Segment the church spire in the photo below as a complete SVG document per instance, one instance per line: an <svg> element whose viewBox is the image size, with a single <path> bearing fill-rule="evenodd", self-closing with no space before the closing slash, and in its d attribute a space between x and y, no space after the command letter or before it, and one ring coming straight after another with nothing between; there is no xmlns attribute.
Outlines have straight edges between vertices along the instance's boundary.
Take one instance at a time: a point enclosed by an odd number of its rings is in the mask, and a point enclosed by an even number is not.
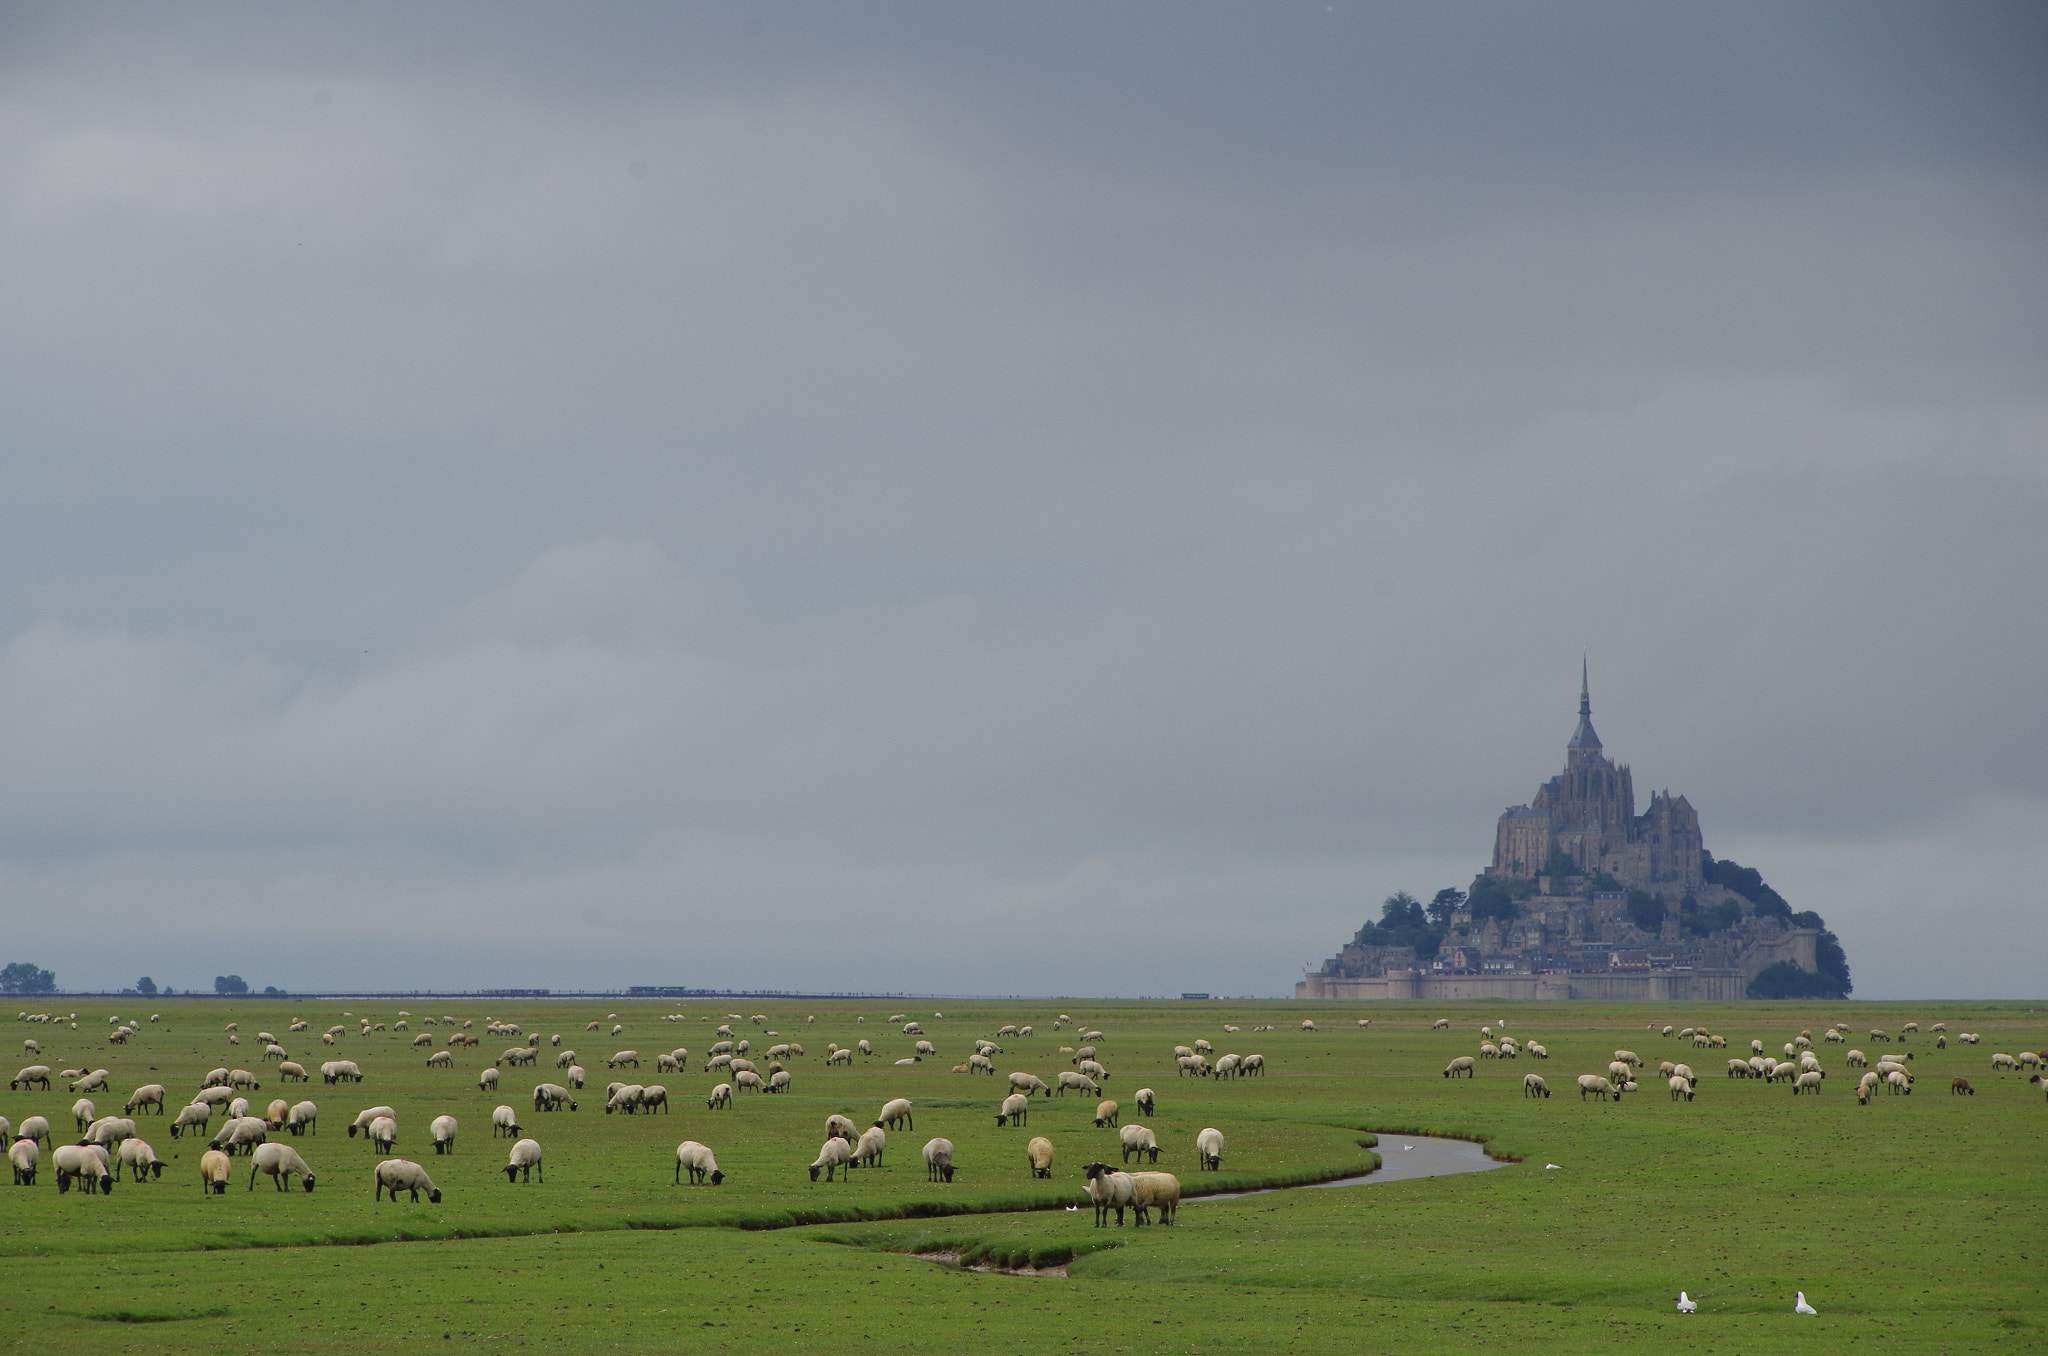
<svg viewBox="0 0 2048 1356"><path fill-rule="evenodd" d="M1568 746L1569 749L1601 749L1601 743L1591 724L1590 717L1590 702L1587 659L1582 655L1582 687L1579 708L1579 724Z"/></svg>

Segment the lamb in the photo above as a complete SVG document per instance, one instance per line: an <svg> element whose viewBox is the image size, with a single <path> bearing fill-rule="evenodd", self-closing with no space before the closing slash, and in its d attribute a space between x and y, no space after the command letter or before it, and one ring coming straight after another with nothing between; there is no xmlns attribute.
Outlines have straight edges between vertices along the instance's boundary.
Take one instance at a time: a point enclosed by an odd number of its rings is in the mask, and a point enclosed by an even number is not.
<svg viewBox="0 0 2048 1356"><path fill-rule="evenodd" d="M129 1097L124 1106L124 1114L132 1115L142 1108L154 1106L158 1115L164 1114L164 1101L167 1089L161 1084L149 1084L136 1089Z"/></svg>
<svg viewBox="0 0 2048 1356"><path fill-rule="evenodd" d="M2019 1067L2018 1061L2009 1054L1995 1052L1991 1058L1991 1066L1994 1071L2006 1071L2017 1072Z"/></svg>
<svg viewBox="0 0 2048 1356"><path fill-rule="evenodd" d="M1525 1074L1523 1083L1525 1098L1532 1097L1548 1098L1551 1094L1544 1079L1535 1073Z"/></svg>
<svg viewBox="0 0 2048 1356"><path fill-rule="evenodd" d="M1132 1203L1136 1185L1132 1175L1099 1162L1090 1164L1085 1169L1088 1193L1095 1206L1095 1227L1105 1227L1110 1210L1115 1210L1118 1227L1122 1226L1124 1209Z"/></svg>
<svg viewBox="0 0 2048 1356"><path fill-rule="evenodd" d="M884 1104L877 1116L875 1124L890 1129L914 1128L911 1100L903 1098L895 1098Z"/></svg>
<svg viewBox="0 0 2048 1356"><path fill-rule="evenodd" d="M509 1160L505 1169L509 1183L517 1181L531 1181L534 1170L542 1168L542 1150L538 1142L530 1138L522 1138L517 1141L510 1151ZM544 1185L544 1169L540 1178Z"/></svg>
<svg viewBox="0 0 2048 1356"><path fill-rule="evenodd" d="M828 1137L839 1137L851 1142L858 1138L858 1129L848 1117L835 1113L827 1117L826 1132Z"/></svg>
<svg viewBox="0 0 2048 1356"><path fill-rule="evenodd" d="M379 1117L395 1117L395 1110L387 1105L363 1109L347 1129L348 1136L352 1138L360 1131L366 1131L370 1124Z"/></svg>
<svg viewBox="0 0 2048 1356"><path fill-rule="evenodd" d="M1174 1221L1181 1195L1181 1188L1178 1178L1172 1174L1163 1172L1138 1172L1131 1175L1133 1183L1132 1203L1137 1227L1149 1224L1152 1211L1158 1210L1160 1224L1170 1226Z"/></svg>
<svg viewBox="0 0 2048 1356"><path fill-rule="evenodd" d="M1027 1163L1033 1178L1051 1178L1054 1156L1054 1148L1050 1140L1042 1136L1032 1137L1027 1146Z"/></svg>
<svg viewBox="0 0 2048 1356"><path fill-rule="evenodd" d="M19 1139L9 1146L8 1155L13 1171L13 1184L19 1186L34 1186L40 1154L37 1144L33 1140Z"/></svg>
<svg viewBox="0 0 2048 1356"><path fill-rule="evenodd" d="M846 1175L850 1179L853 1154L852 1146L846 1140L835 1136L827 1139L821 1147L819 1155L809 1167L810 1179L815 1184L822 1169L825 1174L825 1180L832 1181L836 1173L842 1168L848 1170Z"/></svg>
<svg viewBox="0 0 2048 1356"><path fill-rule="evenodd" d="M1133 1099L1141 1114L1149 1117L1155 1115L1155 1093L1153 1089L1148 1087L1138 1089L1133 1095Z"/></svg>
<svg viewBox="0 0 2048 1356"><path fill-rule="evenodd" d="M1596 1095L1600 1100L1607 1101L1611 1095L1618 1102L1620 1094L1607 1078L1599 1075L1587 1074L1578 1076L1577 1082L1582 1101L1589 1095Z"/></svg>
<svg viewBox="0 0 2048 1356"><path fill-rule="evenodd" d="M1199 1132L1196 1138L1196 1145L1199 1163L1203 1170L1220 1170L1221 1159L1224 1151L1224 1138L1219 1130L1209 1127Z"/></svg>
<svg viewBox="0 0 2048 1356"><path fill-rule="evenodd" d="M395 1117L387 1115L373 1119L368 1128L366 1134L375 1152L380 1155L391 1153L397 1134L397 1125Z"/></svg>
<svg viewBox="0 0 2048 1356"><path fill-rule="evenodd" d="M1121 1127L1119 1134L1124 1162L1128 1162L1135 1152L1142 1158L1149 1153L1151 1163L1156 1163L1160 1149L1155 1133L1146 1126L1134 1123Z"/></svg>
<svg viewBox="0 0 2048 1356"><path fill-rule="evenodd" d="M17 1132L18 1138L32 1142L41 1141L48 1147L52 1142L49 1122L45 1116L37 1115L25 1119Z"/></svg>
<svg viewBox="0 0 2048 1356"><path fill-rule="evenodd" d="M949 1183L953 1180L954 1168L952 1161L954 1149L952 1141L942 1138L933 1138L923 1147L922 1155L927 1165L927 1180Z"/></svg>
<svg viewBox="0 0 2048 1356"><path fill-rule="evenodd" d="M1470 1078L1475 1076L1476 1061L1470 1056L1460 1056L1453 1059L1442 1072L1442 1076L1448 1079L1460 1076Z"/></svg>
<svg viewBox="0 0 2048 1356"><path fill-rule="evenodd" d="M398 1190L410 1190L412 1202L417 1202L421 1191L425 1191L430 1203L439 1204L443 1195L422 1167L407 1160L394 1158L380 1161L372 1172L376 1185L375 1199L381 1199L386 1190L396 1203Z"/></svg>
<svg viewBox="0 0 2048 1356"><path fill-rule="evenodd" d="M1099 1102L1093 1121L1094 1128L1103 1128L1117 1125L1119 1120L1120 1105L1112 1099Z"/></svg>
<svg viewBox="0 0 2048 1356"><path fill-rule="evenodd" d="M1974 1088L1966 1078L1958 1076L1952 1079L1951 1091L1952 1095L1974 1095Z"/></svg>
<svg viewBox="0 0 2048 1356"><path fill-rule="evenodd" d="M294 1148L284 1143L266 1143L258 1148L252 1158L252 1168L249 1181L249 1189L253 1190L258 1173L272 1175L276 1189L289 1193L291 1177L297 1174L307 1194L314 1190L315 1178L308 1164Z"/></svg>
<svg viewBox="0 0 2048 1356"><path fill-rule="evenodd" d="M452 1153L459 1126L457 1119L450 1115L442 1115L435 1118L430 1124L430 1135L436 1155Z"/></svg>
<svg viewBox="0 0 2048 1356"><path fill-rule="evenodd" d="M318 1109L315 1103L308 1101L302 1101L293 1105L287 1113L287 1127L294 1136L302 1136L308 1132L317 1133L317 1121Z"/></svg>
<svg viewBox="0 0 2048 1356"><path fill-rule="evenodd" d="M1014 1093L1004 1099L997 1115L998 1128L1008 1125L1025 1126L1028 1122L1029 1098L1020 1093Z"/></svg>
<svg viewBox="0 0 2048 1356"><path fill-rule="evenodd" d="M887 1137L881 1123L877 1122L863 1133L853 1149L853 1157L860 1167L879 1167L885 1150Z"/></svg>
<svg viewBox="0 0 2048 1356"><path fill-rule="evenodd" d="M84 1194L111 1194L113 1181L105 1151L97 1145L67 1145L54 1149L53 1161L59 1193L65 1193L75 1181Z"/></svg>
<svg viewBox="0 0 2048 1356"><path fill-rule="evenodd" d="M231 1160L228 1154L216 1149L209 1149L202 1154L199 1165L203 1195L208 1189L215 1194L224 1194L232 1172Z"/></svg>
<svg viewBox="0 0 2048 1356"><path fill-rule="evenodd" d="M734 1089L731 1083L719 1083L712 1091L707 1101L707 1109L714 1110L725 1108L729 1108L732 1104Z"/></svg>

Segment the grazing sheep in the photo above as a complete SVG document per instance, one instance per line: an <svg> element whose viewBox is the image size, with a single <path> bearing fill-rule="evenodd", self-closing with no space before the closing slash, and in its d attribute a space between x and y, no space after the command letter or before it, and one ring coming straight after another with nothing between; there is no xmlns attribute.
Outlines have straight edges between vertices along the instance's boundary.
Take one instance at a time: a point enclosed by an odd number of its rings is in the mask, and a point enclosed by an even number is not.
<svg viewBox="0 0 2048 1356"><path fill-rule="evenodd" d="M840 1065L851 1067L853 1051L850 1047L843 1047L831 1051L827 1056L825 1062L827 1066ZM991 1064L990 1073L993 1069Z"/></svg>
<svg viewBox="0 0 2048 1356"><path fill-rule="evenodd" d="M493 1137L518 1137L521 1129L516 1120L516 1113L512 1107L502 1104L492 1111L492 1129Z"/></svg>
<svg viewBox="0 0 2048 1356"><path fill-rule="evenodd" d="M226 1153L210 1148L202 1154L199 1164L203 1195L209 1189L215 1194L224 1194L232 1172L231 1160Z"/></svg>
<svg viewBox="0 0 2048 1356"><path fill-rule="evenodd" d="M1687 1079L1681 1076L1673 1075L1668 1081L1672 1100L1691 1102L1694 1098L1695 1094L1693 1086Z"/></svg>
<svg viewBox="0 0 2048 1356"><path fill-rule="evenodd" d="M854 1161L861 1167L880 1167L886 1147L887 1135L881 1123L877 1122L862 1133L853 1150Z"/></svg>
<svg viewBox="0 0 2048 1356"><path fill-rule="evenodd" d="M1822 1074L1817 1070L1809 1070L1798 1073L1794 1079L1793 1094L1797 1095L1809 1091L1815 1095L1821 1092Z"/></svg>
<svg viewBox="0 0 2048 1356"><path fill-rule="evenodd" d="M1043 1093L1048 1097L1052 1095L1051 1089L1038 1076L1021 1072L1013 1072L1007 1077L1011 1091L1028 1096L1035 1092Z"/></svg>
<svg viewBox="0 0 2048 1356"><path fill-rule="evenodd" d="M1101 1091L1099 1085L1087 1075L1071 1071L1061 1071L1056 1077L1057 1095L1063 1097L1067 1091L1071 1090L1092 1095L1099 1096Z"/></svg>
<svg viewBox="0 0 2048 1356"><path fill-rule="evenodd" d="M1952 1095L1974 1095L1974 1088L1966 1078L1958 1076L1952 1079L1951 1091Z"/></svg>
<svg viewBox="0 0 2048 1356"><path fill-rule="evenodd" d="M998 1129L1006 1125L1025 1126L1028 1122L1029 1098L1020 1093L1013 1093L1004 1099L996 1116Z"/></svg>
<svg viewBox="0 0 2048 1356"><path fill-rule="evenodd" d="M707 1108L713 1110L728 1108L732 1105L734 1089L731 1083L720 1083L714 1087L707 1101Z"/></svg>
<svg viewBox="0 0 2048 1356"><path fill-rule="evenodd" d="M499 1070L495 1067L482 1069L479 1078L479 1092L485 1092L495 1090L499 1084Z"/></svg>
<svg viewBox="0 0 2048 1356"><path fill-rule="evenodd" d="M234 1069L229 1072L228 1082L231 1087L251 1091L260 1090L260 1083L254 1074L246 1070ZM360 1081L361 1074L352 1061L342 1061L347 1073L352 1074L354 1081Z"/></svg>
<svg viewBox="0 0 2048 1356"><path fill-rule="evenodd" d="M533 1172L537 1169L542 1169L541 1180L544 1185L545 1178L542 1166L542 1150L538 1142L530 1138L522 1138L517 1141L510 1151L508 1163L505 1169L509 1183L516 1181L531 1181Z"/></svg>
<svg viewBox="0 0 2048 1356"><path fill-rule="evenodd" d="M379 1117L395 1117L395 1110L388 1106L378 1106L362 1110L347 1129L348 1137L353 1138L360 1131L366 1131L371 1123Z"/></svg>
<svg viewBox="0 0 2048 1356"><path fill-rule="evenodd" d="M851 1142L858 1138L858 1129L851 1119L843 1115L835 1113L827 1117L826 1132L828 1137L839 1137Z"/></svg>
<svg viewBox="0 0 2048 1356"><path fill-rule="evenodd" d="M828 1183L842 1169L846 1169L846 1176L850 1181L854 1150L847 1140L835 1136L825 1139L818 1156L809 1167L810 1180L815 1183L823 1170Z"/></svg>
<svg viewBox="0 0 2048 1356"><path fill-rule="evenodd" d="M1525 1098L1530 1097L1548 1098L1551 1094L1544 1079L1535 1073L1525 1074L1523 1083Z"/></svg>
<svg viewBox="0 0 2048 1356"><path fill-rule="evenodd" d="M1160 1152L1156 1134L1149 1128L1138 1123L1122 1126L1119 1132L1123 1161L1128 1162L1134 1153L1142 1158L1149 1153L1149 1161L1156 1163Z"/></svg>
<svg viewBox="0 0 2048 1356"><path fill-rule="evenodd" d="M9 1146L8 1155L13 1171L13 1184L19 1186L34 1186L41 1151L33 1140L19 1139Z"/></svg>
<svg viewBox="0 0 2048 1356"><path fill-rule="evenodd" d="M281 1143L266 1143L258 1148L252 1157L252 1168L248 1187L253 1190L257 1175L261 1173L271 1175L278 1190L288 1192L291 1177L297 1174L307 1194L314 1190L315 1178L309 1166L293 1147Z"/></svg>
<svg viewBox="0 0 2048 1356"><path fill-rule="evenodd" d="M293 1105L287 1113L286 1126L294 1136L301 1136L309 1132L317 1134L317 1123L318 1109L316 1104L310 1101L302 1101Z"/></svg>
<svg viewBox="0 0 2048 1356"><path fill-rule="evenodd" d="M1443 1029L1447 1029L1451 1026L1449 1019L1438 1019L1432 1025L1432 1030Z"/></svg>
<svg viewBox="0 0 2048 1356"><path fill-rule="evenodd" d="M1154 1210L1158 1212L1160 1225L1173 1225L1181 1195L1181 1188L1178 1178L1172 1174L1163 1172L1138 1172L1131 1175L1133 1183L1132 1201L1136 1226L1143 1227L1151 1222L1151 1215Z"/></svg>
<svg viewBox="0 0 2048 1356"><path fill-rule="evenodd" d="M225 1122L209 1142L211 1147L232 1154L239 1150L247 1152L267 1140L267 1126L258 1118L231 1118Z"/></svg>
<svg viewBox="0 0 2048 1356"><path fill-rule="evenodd" d="M248 1098L242 1097L235 1097L228 1103L227 1114L230 1118L238 1119L248 1117L251 1112L251 1104Z"/></svg>
<svg viewBox="0 0 2048 1356"><path fill-rule="evenodd" d="M949 1183L953 1180L954 1168L952 1161L954 1149L952 1141L942 1138L933 1138L923 1147L922 1155L927 1165L927 1180Z"/></svg>
<svg viewBox="0 0 2048 1356"><path fill-rule="evenodd" d="M105 1150L98 1145L72 1145L56 1146L52 1156L58 1190L64 1194L75 1181L84 1194L111 1194L114 1182Z"/></svg>
<svg viewBox="0 0 2048 1356"><path fill-rule="evenodd" d="M1153 1088L1139 1088L1133 1095L1133 1099L1141 1114L1149 1117L1155 1114L1155 1094Z"/></svg>
<svg viewBox="0 0 2048 1356"><path fill-rule="evenodd" d="M96 1105L91 1099L80 1098L74 1104L72 1111L77 1128L82 1130L97 1119Z"/></svg>
<svg viewBox="0 0 2048 1356"><path fill-rule="evenodd" d="M2018 1072L2019 1066L2018 1062L2012 1055L2003 1053L1994 1053L1991 1059L1991 1066L1994 1072L2003 1071Z"/></svg>
<svg viewBox="0 0 2048 1356"><path fill-rule="evenodd" d="M1883 1076L1889 1093L1893 1095L1910 1095L1912 1091L1912 1079L1901 1070L1892 1070Z"/></svg>
<svg viewBox="0 0 2048 1356"><path fill-rule="evenodd" d="M362 1081L363 1076L357 1062L350 1060L325 1061L321 1067L323 1083L330 1085L342 1083L358 1083Z"/></svg>
<svg viewBox="0 0 2048 1356"><path fill-rule="evenodd" d="M1589 1094L1595 1095L1601 1100L1605 1101L1612 1097L1618 1102L1620 1095L1608 1078L1599 1075L1587 1074L1578 1076L1577 1083L1583 1102Z"/></svg>
<svg viewBox="0 0 2048 1356"><path fill-rule="evenodd" d="M50 1126L46 1117L35 1115L25 1119L16 1133L19 1139L24 1139L32 1142L41 1141L48 1148L52 1142Z"/></svg>
<svg viewBox="0 0 2048 1356"><path fill-rule="evenodd" d="M1050 1140L1042 1136L1032 1137L1026 1147L1027 1163L1033 1178L1051 1178L1054 1158L1054 1148Z"/></svg>
<svg viewBox="0 0 2048 1356"><path fill-rule="evenodd" d="M1199 1132L1196 1138L1196 1145L1199 1163L1203 1170L1219 1170L1224 1149L1224 1138L1220 1131L1213 1127L1208 1127Z"/></svg>
<svg viewBox="0 0 2048 1356"><path fill-rule="evenodd" d="M413 1202L417 1202L421 1191L425 1191L430 1203L439 1204L443 1196L422 1166L407 1160L395 1158L379 1161L373 1172L376 1188L374 1199L381 1199L387 1190L395 1203L399 1190L409 1190Z"/></svg>
<svg viewBox="0 0 2048 1356"><path fill-rule="evenodd" d="M568 1084L573 1089L580 1090L584 1088L587 1078L586 1072L581 1065L572 1065L567 1072Z"/></svg>
<svg viewBox="0 0 2048 1356"><path fill-rule="evenodd" d="M702 1143L692 1140L685 1140L676 1148L676 1184L681 1184L683 1174L687 1171L691 1185L701 1185L708 1180L711 1185L721 1185L725 1176L718 1168L713 1151Z"/></svg>
<svg viewBox="0 0 2048 1356"><path fill-rule="evenodd" d="M630 1063L636 1068L639 1066L639 1057L637 1051L631 1050L619 1050L606 1062L609 1068L618 1068Z"/></svg>
<svg viewBox="0 0 2048 1356"><path fill-rule="evenodd" d="M430 1124L430 1135L436 1155L452 1153L459 1126L457 1118L445 1114L435 1118Z"/></svg>
<svg viewBox="0 0 2048 1356"><path fill-rule="evenodd" d="M278 1065L279 1082L286 1082L293 1081L304 1082L309 1081L309 1076L305 1067L296 1061L286 1060Z"/></svg>
<svg viewBox="0 0 2048 1356"><path fill-rule="evenodd" d="M606 1114L618 1113L633 1114L639 1109L644 1089L641 1085L615 1084L612 1088L605 1107Z"/></svg>
<svg viewBox="0 0 2048 1356"><path fill-rule="evenodd" d="M875 1124L890 1129L914 1129L911 1100L903 1098L895 1098L884 1104L877 1116Z"/></svg>
<svg viewBox="0 0 2048 1356"><path fill-rule="evenodd" d="M579 1108L568 1089L552 1083L543 1083L536 1086L533 1091L533 1103L536 1111L554 1111L566 1104L572 1112Z"/></svg>
<svg viewBox="0 0 2048 1356"><path fill-rule="evenodd" d="M1112 1099L1099 1102L1093 1121L1094 1128L1112 1127L1118 1124L1120 1111L1119 1104Z"/></svg>
<svg viewBox="0 0 2048 1356"><path fill-rule="evenodd" d="M1124 1210L1132 1203L1135 1187L1132 1175L1099 1162L1087 1165L1085 1169L1088 1193L1095 1206L1095 1227L1105 1227L1110 1210L1114 1209L1118 1226L1122 1227Z"/></svg>
<svg viewBox="0 0 2048 1356"><path fill-rule="evenodd" d="M388 1154L392 1151L398 1130L395 1117L387 1115L372 1119L366 1131L366 1135L375 1152L380 1155Z"/></svg>
<svg viewBox="0 0 2048 1356"><path fill-rule="evenodd" d="M98 1069L84 1075L70 1084L69 1090L74 1094L82 1092L102 1091L106 1089L109 1071L105 1069Z"/></svg>
<svg viewBox="0 0 2048 1356"><path fill-rule="evenodd" d="M575 1050L569 1049L560 1052L556 1058L556 1067L564 1070L576 1062L577 1055Z"/></svg>
<svg viewBox="0 0 2048 1356"><path fill-rule="evenodd" d="M211 1105L206 1103L195 1103L184 1107L170 1125L170 1134L174 1139L181 1138L184 1131L189 1128L203 1133L208 1125L212 1109Z"/></svg>
<svg viewBox="0 0 2048 1356"><path fill-rule="evenodd" d="M764 1091L766 1086L759 1073L751 1069L743 1069L733 1074L733 1082L741 1090L760 1092Z"/></svg>
<svg viewBox="0 0 2048 1356"><path fill-rule="evenodd" d="M1471 1078L1475 1076L1476 1061L1470 1056L1460 1056L1453 1059L1442 1072L1442 1076L1448 1079L1460 1076Z"/></svg>
<svg viewBox="0 0 2048 1356"><path fill-rule="evenodd" d="M124 1114L133 1114L140 1109L153 1106L159 1116L164 1115L164 1102L167 1089L161 1084L149 1084L136 1089L129 1097L124 1106Z"/></svg>

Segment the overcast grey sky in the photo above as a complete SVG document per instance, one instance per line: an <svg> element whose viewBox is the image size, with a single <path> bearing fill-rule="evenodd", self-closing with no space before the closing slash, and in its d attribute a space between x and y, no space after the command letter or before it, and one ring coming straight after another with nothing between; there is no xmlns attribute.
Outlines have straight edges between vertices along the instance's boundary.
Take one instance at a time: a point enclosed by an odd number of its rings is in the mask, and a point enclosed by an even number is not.
<svg viewBox="0 0 2048 1356"><path fill-rule="evenodd" d="M1285 993L1394 892L1464 884L1489 858L1495 816L1561 767L1585 647L1608 753L1697 805L1710 849L1749 864L1844 937L1862 996L2037 996L2048 929L2048 731L2040 708L2048 657L2048 13L2036 4L1857 4L0 5L0 952L54 969L65 986L204 985L227 970L282 988L654 984L1029 994Z"/></svg>

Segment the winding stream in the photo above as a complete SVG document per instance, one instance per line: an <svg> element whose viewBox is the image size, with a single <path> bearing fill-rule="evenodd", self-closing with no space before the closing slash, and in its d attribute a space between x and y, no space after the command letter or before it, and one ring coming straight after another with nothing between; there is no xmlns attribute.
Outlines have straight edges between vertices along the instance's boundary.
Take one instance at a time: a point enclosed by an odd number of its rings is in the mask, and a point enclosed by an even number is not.
<svg viewBox="0 0 2048 1356"><path fill-rule="evenodd" d="M1377 1149L1382 1167L1371 1173L1308 1184L1185 1197L1183 1206L1205 1202L1235 1199L1274 1192L1356 1186L1495 1169L1508 1164L1487 1157L1480 1144L1462 1140L1388 1133L1380 1134Z"/></svg>

